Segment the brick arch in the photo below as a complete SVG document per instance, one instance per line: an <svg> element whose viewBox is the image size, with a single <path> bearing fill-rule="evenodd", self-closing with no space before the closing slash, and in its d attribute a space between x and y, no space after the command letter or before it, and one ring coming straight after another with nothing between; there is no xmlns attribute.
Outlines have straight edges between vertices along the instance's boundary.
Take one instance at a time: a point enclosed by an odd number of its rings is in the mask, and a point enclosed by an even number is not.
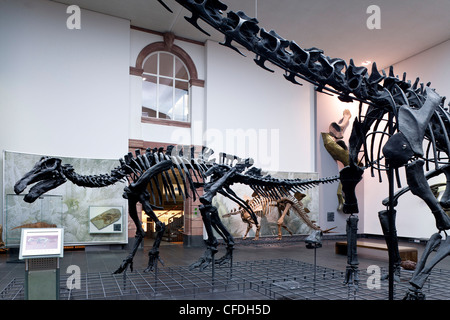
<svg viewBox="0 0 450 320"><path fill-rule="evenodd" d="M142 75L143 71L143 65L145 60L151 53L159 51L163 51L171 53L178 57L185 65L188 70L190 77L190 84L194 86L204 86L204 80L198 79L198 73L195 64L189 54L180 47L173 44L174 39L174 35L171 33L167 33L163 35L165 41L152 43L143 48L138 55L136 61L135 68L133 68L132 73L136 75Z"/></svg>

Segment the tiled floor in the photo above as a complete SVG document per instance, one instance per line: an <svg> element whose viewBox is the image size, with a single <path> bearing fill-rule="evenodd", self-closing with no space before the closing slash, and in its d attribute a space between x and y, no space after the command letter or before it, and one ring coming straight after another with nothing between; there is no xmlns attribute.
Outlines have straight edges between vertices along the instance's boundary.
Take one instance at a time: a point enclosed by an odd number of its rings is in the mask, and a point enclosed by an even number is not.
<svg viewBox="0 0 450 320"><path fill-rule="evenodd" d="M314 280L318 270L322 280L326 280L326 286L332 290L334 286L343 292L343 296L335 299L349 299L348 291L342 284L342 277L347 261L346 256L336 254L334 248L335 240L324 240L322 247L315 250L306 248L303 241L289 241L276 242L272 241L238 241L234 254L233 269L225 268L216 268L214 280L211 276L211 270L190 272L188 266L203 254L205 248L185 247L181 244L162 243L160 251L165 265L159 267L158 281L153 274L142 273L147 264L147 253L153 243L149 239L143 249L139 249L134 260L134 273L128 273L127 278L120 276L111 277L111 273L118 267L127 254L127 250L94 250L90 248L86 250L66 251L60 262L61 279L67 279L67 266L74 265L79 267L83 276L83 283L90 283L89 294L75 295L76 291L62 294L64 299L108 299L111 291L115 298L141 299L145 298L160 299L189 298L193 295L205 299L322 299L326 299L324 295L305 296L301 291L312 284L302 283L311 280L314 272ZM18 263L15 256L8 254L0 254L0 291L17 278L19 287L25 273L24 263ZM387 252L370 249L359 249L360 273L362 279L367 279L367 266L376 265L385 270L388 266ZM446 258L434 268L449 272L441 275L446 277L450 274L450 258ZM420 257L425 245L407 242L401 244L416 247ZM358 297L371 300L371 292ZM225 246L220 246L218 256L225 252ZM95 290L101 287L102 292L95 296ZM182 291L174 289L182 282ZM149 289L139 289L143 282ZM134 291L123 292L124 288L133 288ZM209 288L211 281L215 281L213 289ZM374 296L373 299L384 299L383 296ZM198 281L205 282L205 285L198 285ZM142 296L143 290L151 290ZM311 269L316 264L317 269ZM403 285L407 286L407 280Z"/></svg>

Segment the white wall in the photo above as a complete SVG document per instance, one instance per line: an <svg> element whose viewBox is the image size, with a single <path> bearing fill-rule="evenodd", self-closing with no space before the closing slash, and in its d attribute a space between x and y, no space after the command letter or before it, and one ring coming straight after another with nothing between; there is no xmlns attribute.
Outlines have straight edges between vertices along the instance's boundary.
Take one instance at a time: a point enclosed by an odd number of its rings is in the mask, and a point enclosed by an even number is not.
<svg viewBox="0 0 450 320"><path fill-rule="evenodd" d="M0 62L0 149L29 153L105 159L117 159L128 151L129 79L130 31L128 21L84 10L81 11L81 29L68 30L66 22L70 15L66 13L67 5L41 0L0 1L0 37L1 41Z"/></svg>
<svg viewBox="0 0 450 320"><path fill-rule="evenodd" d="M1 1L0 6L0 37L2 41L2 49L0 53L0 91L0 105L2 116L0 120L0 148L17 151L83 157L112 158L120 156L127 150L127 128L129 92L129 21L82 10L81 15L81 30L69 30L66 26L66 21L70 15L66 13L67 6L52 2L40 0L20 0L18 1Z"/></svg>
<svg viewBox="0 0 450 320"><path fill-rule="evenodd" d="M242 157L251 157L255 159L255 165L265 170L303 172L310 172L315 171L314 156L314 116L312 98L312 87L308 84L301 86L292 84L284 79L280 70L273 66L275 74L266 71L257 66L253 61L253 54L249 53L246 57L241 56L233 51L212 41L208 41L206 45L207 49L206 62L207 67L206 74L206 93L207 114L206 143L216 150L220 150Z"/></svg>
<svg viewBox="0 0 450 320"><path fill-rule="evenodd" d="M435 89L440 95L450 97L450 80L447 78L450 71L450 40L394 65L394 73L402 76L403 72L407 72L407 78L413 82L418 76L423 83L432 82L431 87ZM429 209L422 200L409 193L400 198L397 208L397 217L396 222L398 235L403 237L424 238L428 238L437 231L434 218ZM381 202L388 194L388 189L387 178L382 184L378 183L378 178L372 178L366 173L364 178L365 202L365 218L364 229L365 233L382 234L379 224L377 212L384 209ZM444 177L439 177L430 181L431 184L445 181ZM402 185L406 186L404 175L404 170L402 170Z"/></svg>
<svg viewBox="0 0 450 320"><path fill-rule="evenodd" d="M448 71L450 68L450 39L442 44L438 45L394 65L394 72L401 76L405 71L407 74L407 78L413 82L415 81L416 77L419 77L421 82L426 83L431 82L431 87L436 89L437 93L441 95L450 98L450 81L448 75ZM447 98L447 103L450 101Z"/></svg>

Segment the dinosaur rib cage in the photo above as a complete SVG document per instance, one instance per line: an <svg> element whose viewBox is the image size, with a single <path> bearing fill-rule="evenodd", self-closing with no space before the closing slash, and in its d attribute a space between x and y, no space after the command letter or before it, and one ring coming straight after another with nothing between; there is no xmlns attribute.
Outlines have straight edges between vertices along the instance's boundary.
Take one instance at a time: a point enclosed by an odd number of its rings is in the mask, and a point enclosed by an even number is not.
<svg viewBox="0 0 450 320"><path fill-rule="evenodd" d="M449 138L450 126L450 120L448 112L441 107L434 112L425 134L423 146L424 150L424 155L419 158L425 160L426 171L429 171L432 165L436 171L443 166L449 165L449 158L450 142ZM389 133L389 129L388 111L382 119L363 115L359 117L360 123L369 123L372 125L365 135L365 139L359 153L362 154L358 162L371 170L371 175L375 177L375 171L377 172L380 182L382 181L381 174L382 171L387 171L388 167L384 162L384 157L382 151L383 146L392 135ZM392 132L399 132L396 118L393 115Z"/></svg>
<svg viewBox="0 0 450 320"><path fill-rule="evenodd" d="M176 191L173 185L177 185L178 195L184 199L192 195L195 201L198 195L196 187L204 183L205 176L206 172L211 165L207 158L209 155L207 148L203 148L200 154L196 159L194 156L194 147L188 149L184 146L178 150L174 150L174 146L169 146L165 153L163 148L158 148L150 149L149 147L143 155L138 148L135 152L135 157L131 152L126 155L120 160L123 168L125 168L130 183L136 183L144 173L158 163L168 160L172 162L173 166L168 170L162 172L154 176L148 183L148 190L151 196L154 204L163 204L163 198L165 197L166 201L170 201L169 198L176 204Z"/></svg>

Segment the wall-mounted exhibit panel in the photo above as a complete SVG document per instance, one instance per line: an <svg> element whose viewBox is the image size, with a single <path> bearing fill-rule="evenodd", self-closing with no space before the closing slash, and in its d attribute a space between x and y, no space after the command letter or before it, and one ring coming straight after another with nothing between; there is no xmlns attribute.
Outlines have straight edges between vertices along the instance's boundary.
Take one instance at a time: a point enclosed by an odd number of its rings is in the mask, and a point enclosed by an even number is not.
<svg viewBox="0 0 450 320"><path fill-rule="evenodd" d="M128 243L127 226L127 206L126 201L122 196L125 184L120 182L110 186L101 188L86 188L77 186L68 181L30 203L24 201L24 195L15 195L14 190L14 184L43 156L39 155L4 151L3 156L4 165L3 169L4 185L3 194L5 207L3 213L4 239L7 247L19 247L21 228L41 228L53 227L64 228L64 245L116 244ZM62 165L70 164L79 175L98 175L109 172L120 164L118 160L59 157L62 161ZM32 184L24 191L25 196L33 188Z"/></svg>

